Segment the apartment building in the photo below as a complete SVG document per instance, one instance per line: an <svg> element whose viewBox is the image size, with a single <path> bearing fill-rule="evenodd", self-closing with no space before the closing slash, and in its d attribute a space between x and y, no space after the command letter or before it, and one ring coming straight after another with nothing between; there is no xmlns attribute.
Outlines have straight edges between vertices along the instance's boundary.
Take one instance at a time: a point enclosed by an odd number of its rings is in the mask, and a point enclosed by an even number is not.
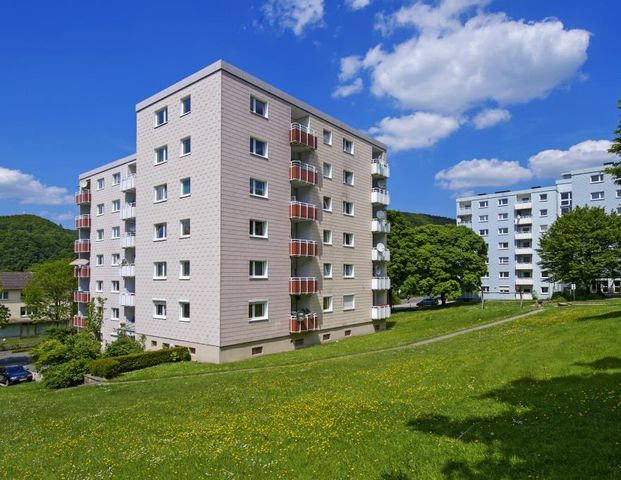
<svg viewBox="0 0 621 480"><path fill-rule="evenodd" d="M389 169L385 145L225 62L219 61L137 104L137 153L82 174L76 200L79 206L76 274L80 280L75 297L79 311L75 324L83 325L89 301L96 297L105 298L103 334L106 342L112 341L121 329L146 339L146 347L152 349L175 345L187 345L197 361L224 362L382 330L389 315L387 264L391 254L386 248Z"/></svg>
<svg viewBox="0 0 621 480"><path fill-rule="evenodd" d="M604 172L605 166L571 171L562 175L554 186L540 187L514 191L507 190L456 199L458 225L467 226L483 237L488 245L488 273L482 280L482 293L488 299L501 299L532 298L534 293L538 298L549 298L554 292L562 289L561 285L550 282L548 273L540 268L537 251L540 237L559 216L577 206L603 207L607 212L621 213L621 186L616 185L612 177ZM621 293L621 279L602 279L593 289L613 293Z"/></svg>

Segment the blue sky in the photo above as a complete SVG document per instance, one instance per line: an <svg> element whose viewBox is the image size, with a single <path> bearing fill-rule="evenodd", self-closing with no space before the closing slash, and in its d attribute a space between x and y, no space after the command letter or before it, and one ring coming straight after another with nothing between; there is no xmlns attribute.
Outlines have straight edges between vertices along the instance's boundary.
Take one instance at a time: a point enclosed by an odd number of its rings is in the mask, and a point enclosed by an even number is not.
<svg viewBox="0 0 621 480"><path fill-rule="evenodd" d="M4 6L0 32L1 88L4 113L0 118L0 214L36 213L70 226L75 210L70 200L80 172L133 152L135 141L135 103L216 60L222 58L362 130L368 130L391 146L392 175L390 181L392 208L453 216L455 195L550 183L560 171L598 164L611 158L605 151L620 118L616 103L621 96L620 30L621 2L577 0L454 0L432 1L352 0L174 1L53 1L11 2Z"/></svg>

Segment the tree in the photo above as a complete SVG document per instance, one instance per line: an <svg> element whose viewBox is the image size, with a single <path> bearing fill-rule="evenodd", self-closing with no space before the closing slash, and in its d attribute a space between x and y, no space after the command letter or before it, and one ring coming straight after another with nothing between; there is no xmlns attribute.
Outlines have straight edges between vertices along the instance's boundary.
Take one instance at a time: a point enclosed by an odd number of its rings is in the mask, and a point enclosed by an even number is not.
<svg viewBox="0 0 621 480"><path fill-rule="evenodd" d="M613 140L608 152L616 155L621 156L621 120L618 127L614 132L616 136ZM615 183L621 184L621 162L617 162L612 166L606 169L605 172L611 174L615 179ZM620 99L618 108L621 109L621 101Z"/></svg>
<svg viewBox="0 0 621 480"><path fill-rule="evenodd" d="M70 261L71 260L56 260L44 263L33 268L33 277L24 290L24 300L26 307L31 313L31 318L36 321L69 322L74 311L73 294L77 284Z"/></svg>
<svg viewBox="0 0 621 480"><path fill-rule="evenodd" d="M621 217L615 213L608 214L601 208L578 207L558 218L540 238L540 247L537 251L541 259L539 263L543 271L547 270L552 281L566 283L574 283L588 291L594 279L603 278L617 278L621 270Z"/></svg>
<svg viewBox="0 0 621 480"><path fill-rule="evenodd" d="M0 329L5 327L8 323L10 319L10 310L4 305L0 305ZM3 286L1 281L0 283L0 293L4 292L3 291Z"/></svg>
<svg viewBox="0 0 621 480"><path fill-rule="evenodd" d="M388 274L391 279L392 290L397 292L400 290L405 293L403 286L413 267L410 262L411 256L411 251L413 247L412 238L414 229L407 218L402 212L394 211L388 211L388 220L391 226L391 230L388 236L388 247L391 253L391 260L388 264Z"/></svg>
<svg viewBox="0 0 621 480"><path fill-rule="evenodd" d="M105 299L101 297L96 297L96 299L92 299L88 306L87 316L85 319L85 330L91 334L97 341L101 342L102 338L101 329L103 322L103 315Z"/></svg>

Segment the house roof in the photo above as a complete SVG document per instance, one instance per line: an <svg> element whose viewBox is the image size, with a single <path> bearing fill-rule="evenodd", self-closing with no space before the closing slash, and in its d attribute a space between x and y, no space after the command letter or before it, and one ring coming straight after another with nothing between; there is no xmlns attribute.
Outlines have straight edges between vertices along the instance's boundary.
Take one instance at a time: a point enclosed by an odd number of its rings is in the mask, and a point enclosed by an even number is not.
<svg viewBox="0 0 621 480"><path fill-rule="evenodd" d="M30 272L0 272L0 286L5 290L22 290L31 279L33 274Z"/></svg>

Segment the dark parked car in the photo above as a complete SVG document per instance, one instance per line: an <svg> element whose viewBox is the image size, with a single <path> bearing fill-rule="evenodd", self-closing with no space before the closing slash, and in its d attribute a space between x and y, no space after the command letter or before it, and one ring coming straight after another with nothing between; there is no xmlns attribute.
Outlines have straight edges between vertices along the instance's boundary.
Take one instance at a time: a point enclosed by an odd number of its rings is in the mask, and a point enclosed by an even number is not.
<svg viewBox="0 0 621 480"><path fill-rule="evenodd" d="M33 380L33 376L31 372L19 364L18 366L9 366L0 368L0 384L7 386L10 385L23 382L28 382Z"/></svg>
<svg viewBox="0 0 621 480"><path fill-rule="evenodd" d="M424 298L415 304L419 307L424 307L437 306L438 304L438 299L434 297L426 297Z"/></svg>

